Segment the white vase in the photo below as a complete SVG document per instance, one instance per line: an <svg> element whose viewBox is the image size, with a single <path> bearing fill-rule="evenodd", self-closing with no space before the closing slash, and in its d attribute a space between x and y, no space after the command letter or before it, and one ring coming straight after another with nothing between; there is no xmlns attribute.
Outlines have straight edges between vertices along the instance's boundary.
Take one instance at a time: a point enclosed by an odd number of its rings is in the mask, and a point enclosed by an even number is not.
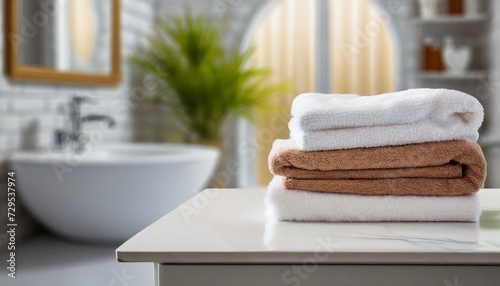
<svg viewBox="0 0 500 286"><path fill-rule="evenodd" d="M437 16L438 14L438 5L440 1L441 0L419 0L420 12L421 17L424 18L432 18Z"/></svg>
<svg viewBox="0 0 500 286"><path fill-rule="evenodd" d="M446 37L444 40L444 45L443 49L444 57L444 61L446 68L447 72L457 75L464 74L468 68L471 58L471 49L469 46L465 46L457 47L451 37Z"/></svg>

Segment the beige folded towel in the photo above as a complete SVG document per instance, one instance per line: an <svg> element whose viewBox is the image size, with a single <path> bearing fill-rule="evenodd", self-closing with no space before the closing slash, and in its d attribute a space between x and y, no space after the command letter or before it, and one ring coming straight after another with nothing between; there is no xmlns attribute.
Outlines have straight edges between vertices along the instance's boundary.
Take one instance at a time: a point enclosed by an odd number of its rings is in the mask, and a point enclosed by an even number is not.
<svg viewBox="0 0 500 286"><path fill-rule="evenodd" d="M476 143L465 141L445 141L396 146L308 152L300 151L292 140L276 140L270 153L269 160L269 167L272 174L286 177L283 182L287 189L294 189L311 191L374 195L418 195L451 196L471 194L478 191L484 184L486 173L486 162L480 146Z"/></svg>

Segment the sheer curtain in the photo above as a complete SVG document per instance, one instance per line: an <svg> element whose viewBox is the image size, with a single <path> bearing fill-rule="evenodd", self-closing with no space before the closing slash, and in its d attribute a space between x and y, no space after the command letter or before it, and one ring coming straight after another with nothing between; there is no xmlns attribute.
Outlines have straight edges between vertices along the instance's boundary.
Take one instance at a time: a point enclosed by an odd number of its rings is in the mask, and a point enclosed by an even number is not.
<svg viewBox="0 0 500 286"><path fill-rule="evenodd" d="M381 16L375 8L371 5L369 0L352 0L348 1L336 0L329 0L330 28L330 66L332 75L331 86L331 93L354 93L362 95L370 95L393 91L394 87L394 63L392 42L388 31Z"/></svg>
<svg viewBox="0 0 500 286"><path fill-rule="evenodd" d="M276 99L277 105L283 108L275 113L272 118L263 118L258 122L256 134L257 140L257 156L256 160L258 184L264 185L268 183L271 176L267 167L267 156L270 150L272 142L275 138L288 138L288 129L286 124L290 117L289 112L291 102L296 94L314 90L316 75L315 76L316 24L314 20L316 11L315 1L293 0L279 0L257 28L254 39L255 56L254 61L255 65L272 69L271 81L280 82L285 81L290 88L290 93Z"/></svg>
<svg viewBox="0 0 500 286"><path fill-rule="evenodd" d="M277 138L289 138L287 125L291 101L297 94L305 92L314 92L316 84L316 62L322 58L316 52L318 40L317 31L317 1L291 0L278 0L260 24L255 33L254 38L255 57L253 63L260 67L270 68L273 72L271 80L277 82L286 81L291 89L291 93L275 99L282 110L269 118L262 118L257 127L257 144L258 150L256 159L258 184L266 185L271 178L267 165L267 158L273 140ZM388 31L381 17L367 0L329 0L329 22L330 92L335 93L353 93L369 95L392 91L394 87L394 77L393 49Z"/></svg>

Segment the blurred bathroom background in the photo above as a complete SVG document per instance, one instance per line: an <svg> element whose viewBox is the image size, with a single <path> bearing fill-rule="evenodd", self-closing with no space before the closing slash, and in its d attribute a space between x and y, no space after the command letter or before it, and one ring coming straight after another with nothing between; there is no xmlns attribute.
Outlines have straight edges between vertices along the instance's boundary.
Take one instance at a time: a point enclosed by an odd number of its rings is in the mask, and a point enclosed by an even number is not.
<svg viewBox="0 0 500 286"><path fill-rule="evenodd" d="M225 25L226 31L223 41L224 48L243 50L254 47L251 65L270 69L269 83L287 83L287 90L272 100L281 108L270 114L261 116L251 123L242 119L230 118L224 127L221 147L222 161L213 176L224 187L248 187L265 186L271 178L267 166L267 156L274 138L288 138L289 107L294 96L304 92L375 94L419 87L458 89L479 98L485 109L485 121L481 129L480 142L487 158L489 175L486 187L500 187L500 54L496 51L500 50L500 0L310 0L122 0L118 14L121 21L118 32L121 40L117 46L113 46L113 0L74 1L72 11L59 12L56 4L72 0L17 0L25 5L18 12L21 35L7 35L9 0L2 0L0 14L3 34L0 38L0 66L3 72L0 76L0 177L7 182L7 159L16 152L30 150L48 152L54 148L55 130L68 128L67 104L75 94L98 99L95 104L82 105L82 114L104 114L113 117L117 125L104 133L102 144L124 142L187 143L172 130L179 130L179 123L165 106L154 103L151 98L159 86L147 75L130 65L130 56L138 54L138 45L148 46L147 37L153 34L156 19L167 21L172 17L183 15L187 7L195 14L200 14ZM87 275L86 281L93 285L109 284L123 269L135 277L126 285L152 285L148 266L120 265L114 263L114 247L82 245L54 238L41 227L20 202L17 206L16 215L18 226L17 241L24 262L19 264L19 276L25 275L43 280L53 276L52 270L66 265L68 275ZM13 53L7 53L7 45L20 40L19 65L55 68L59 71L92 74L96 77L53 77L25 69L24 75L16 75L10 66ZM6 217L7 194L4 187L0 200L2 208L0 244L2 254L7 250ZM67 253L50 258L52 248ZM33 256L49 257L50 264L39 258L27 262ZM118 55L121 66L118 71L112 60ZM31 285L27 284L3 284L5 273L1 272L0 285ZM86 131L100 127L96 124L87 124Z"/></svg>

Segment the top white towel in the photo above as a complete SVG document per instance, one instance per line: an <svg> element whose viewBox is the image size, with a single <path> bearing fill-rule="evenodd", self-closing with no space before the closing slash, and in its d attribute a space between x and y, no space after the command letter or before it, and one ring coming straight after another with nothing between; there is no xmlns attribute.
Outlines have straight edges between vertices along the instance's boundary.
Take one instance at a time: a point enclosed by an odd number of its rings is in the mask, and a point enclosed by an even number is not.
<svg viewBox="0 0 500 286"><path fill-rule="evenodd" d="M289 124L291 137L302 151L310 151L400 145L447 140L457 140L478 141L478 130L482 123L484 115L483 107L475 97L459 91L444 89L410 89L405 91L369 96L362 96L351 94L321 94L313 93L301 94L294 99L291 112L293 117Z"/></svg>

